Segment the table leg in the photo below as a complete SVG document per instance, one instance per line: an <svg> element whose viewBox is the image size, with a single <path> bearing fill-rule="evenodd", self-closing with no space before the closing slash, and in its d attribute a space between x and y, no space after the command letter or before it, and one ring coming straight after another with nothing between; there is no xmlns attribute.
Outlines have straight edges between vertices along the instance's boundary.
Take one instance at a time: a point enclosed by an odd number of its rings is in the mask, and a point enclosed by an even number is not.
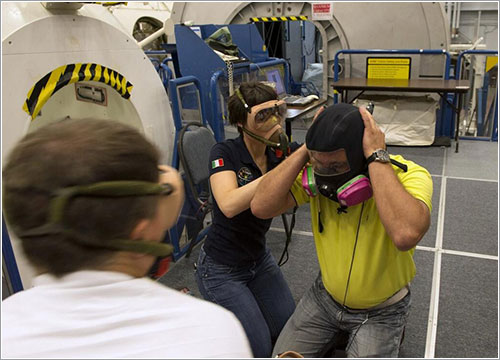
<svg viewBox="0 0 500 360"><path fill-rule="evenodd" d="M290 141L291 141L292 135L292 130L291 121L288 119L286 119L285 122L285 128L286 134L289 140Z"/></svg>

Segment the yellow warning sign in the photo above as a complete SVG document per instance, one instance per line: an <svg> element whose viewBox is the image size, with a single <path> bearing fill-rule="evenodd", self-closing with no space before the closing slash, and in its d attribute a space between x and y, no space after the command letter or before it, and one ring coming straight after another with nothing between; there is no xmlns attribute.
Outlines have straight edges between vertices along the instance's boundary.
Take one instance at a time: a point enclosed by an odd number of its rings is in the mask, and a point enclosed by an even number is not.
<svg viewBox="0 0 500 360"><path fill-rule="evenodd" d="M498 63L498 56L487 56L486 61L486 72L487 72Z"/></svg>
<svg viewBox="0 0 500 360"><path fill-rule="evenodd" d="M376 58L370 57L367 58L366 73L366 77L369 79L410 79L411 58L407 57L403 58L400 57L396 58Z"/></svg>
<svg viewBox="0 0 500 360"><path fill-rule="evenodd" d="M60 66L47 74L36 83L29 91L26 99L23 105L23 110L31 116L32 120L35 119L43 106L53 94L66 85L80 81L98 81L111 86L125 99L129 99L133 86L131 83L126 80L124 76L113 70L98 64L90 63L78 63Z"/></svg>

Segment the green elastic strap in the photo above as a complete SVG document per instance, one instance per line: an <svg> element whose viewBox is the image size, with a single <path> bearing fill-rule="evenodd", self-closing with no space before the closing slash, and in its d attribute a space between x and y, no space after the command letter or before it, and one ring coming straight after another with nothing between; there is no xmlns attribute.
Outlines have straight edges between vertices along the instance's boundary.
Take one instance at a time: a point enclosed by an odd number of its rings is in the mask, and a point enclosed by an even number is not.
<svg viewBox="0 0 500 360"><path fill-rule="evenodd" d="M240 100L244 106L248 113L251 113L251 109L247 103L246 102L239 88L237 89L236 89L235 93Z"/></svg>
<svg viewBox="0 0 500 360"><path fill-rule="evenodd" d="M173 246L169 244L141 240L117 239L113 239L102 242L97 242L78 233L72 230L65 228L59 224L46 224L39 227L26 231L18 233L21 238L25 238L52 235L60 235L60 234L68 236L72 241L81 245L112 250L116 250L136 252L159 256L168 256L172 254L174 250Z"/></svg>
<svg viewBox="0 0 500 360"><path fill-rule="evenodd" d="M57 223L61 220L66 206L70 199L77 196L106 197L144 196L149 195L170 195L173 191L171 184L161 184L143 181L108 181L106 182L100 182L89 185L85 185L69 187L57 190L53 194L53 198L49 206L49 223Z"/></svg>
<svg viewBox="0 0 500 360"><path fill-rule="evenodd" d="M280 148L281 146L281 144L280 143L276 143L262 137L251 132L247 129L243 127L241 127L242 130L251 137L265 144L274 148Z"/></svg>
<svg viewBox="0 0 500 360"><path fill-rule="evenodd" d="M77 196L98 197L117 197L136 196L159 195L170 195L173 191L173 187L169 184L161 184L143 181L109 181L107 182L100 182L89 185L76 186L60 189L54 192L49 207L49 218L47 223L39 227L18 233L21 238L26 237L33 237L60 234L66 235L76 242L83 245L116 250L130 251L144 253L159 256L167 256L173 253L173 247L168 244L147 241L124 239L115 239L107 240L105 243L97 242L63 226L61 223L64 211L70 199Z"/></svg>

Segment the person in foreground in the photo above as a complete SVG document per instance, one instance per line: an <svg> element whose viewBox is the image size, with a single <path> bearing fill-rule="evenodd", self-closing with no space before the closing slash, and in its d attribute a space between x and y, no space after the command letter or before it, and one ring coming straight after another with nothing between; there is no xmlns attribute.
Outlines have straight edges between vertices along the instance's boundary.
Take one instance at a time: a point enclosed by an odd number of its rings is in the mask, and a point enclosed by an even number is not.
<svg viewBox="0 0 500 360"><path fill-rule="evenodd" d="M157 277L166 272L172 246L163 242L166 230L176 222L184 199L182 180L176 170L167 166L159 166L159 151L136 130L115 121L89 120L67 120L49 125L27 135L14 147L3 170L3 207L9 229L19 238L26 258L38 273L33 287L10 296L2 302L2 357L73 358L154 358L251 357L251 351L242 326L232 313L218 306L186 295L162 285L149 278L154 273Z"/></svg>
<svg viewBox="0 0 500 360"><path fill-rule="evenodd" d="M259 183L267 173L281 162L289 149L286 135L281 127L286 111L286 104L279 100L273 88L258 82L243 83L230 98L228 105L230 123L238 128L241 136L214 145L210 154L210 186L214 199L213 222L204 244L200 251L195 275L198 287L203 297L232 311L242 323L250 342L255 357L269 357L281 330L295 309L294 299L281 271L270 251L266 246L266 234L271 224L271 220L261 220L252 215L250 208L250 203Z"/></svg>
<svg viewBox="0 0 500 360"><path fill-rule="evenodd" d="M294 313L283 329L273 350L274 355L291 349L307 357L321 357L330 351L336 336L342 331L349 334L346 350L347 357L397 357L410 307L410 283L416 272L413 256L415 247L429 228L433 186L430 175L426 169L400 156L389 155L386 150L385 137L367 110L346 104L336 104L323 111L312 124L306 135L306 143L262 180L251 203L252 212L259 218L270 218L296 205L310 203L312 226L320 268L317 280L301 299Z"/></svg>

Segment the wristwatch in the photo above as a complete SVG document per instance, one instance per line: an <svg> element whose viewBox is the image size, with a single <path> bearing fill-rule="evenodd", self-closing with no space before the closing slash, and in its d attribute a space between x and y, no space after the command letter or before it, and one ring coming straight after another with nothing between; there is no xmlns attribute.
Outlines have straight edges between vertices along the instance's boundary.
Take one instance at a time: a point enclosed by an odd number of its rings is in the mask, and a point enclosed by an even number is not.
<svg viewBox="0 0 500 360"><path fill-rule="evenodd" d="M371 162L376 161L383 163L390 163L390 159L389 154L386 150L382 149L376 149L367 159L367 164L368 166Z"/></svg>

